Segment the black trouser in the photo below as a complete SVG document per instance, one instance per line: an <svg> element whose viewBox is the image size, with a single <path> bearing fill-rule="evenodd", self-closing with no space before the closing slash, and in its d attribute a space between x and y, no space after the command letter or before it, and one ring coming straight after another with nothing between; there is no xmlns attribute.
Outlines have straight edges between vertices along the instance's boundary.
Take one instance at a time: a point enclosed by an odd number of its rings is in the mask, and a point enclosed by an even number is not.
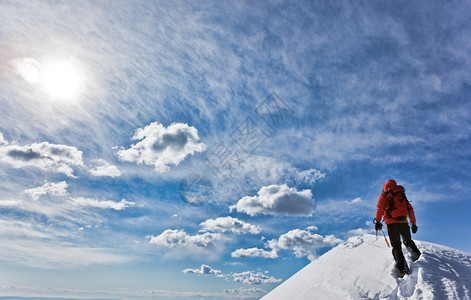
<svg viewBox="0 0 471 300"><path fill-rule="evenodd" d="M405 269L404 263L405 259L402 251L401 240L401 235L404 244L410 253L414 253L418 257L421 253L418 249L414 242L411 238L410 228L408 223L395 223L387 225L389 238L391 243L392 249L392 253L396 263L397 268L401 271Z"/></svg>

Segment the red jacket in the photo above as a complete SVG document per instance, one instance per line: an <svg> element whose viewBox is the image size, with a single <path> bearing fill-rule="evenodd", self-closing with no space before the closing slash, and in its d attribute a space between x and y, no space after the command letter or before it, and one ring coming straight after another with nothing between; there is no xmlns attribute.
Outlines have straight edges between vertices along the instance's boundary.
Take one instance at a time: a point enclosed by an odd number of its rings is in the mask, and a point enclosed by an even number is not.
<svg viewBox="0 0 471 300"><path fill-rule="evenodd" d="M387 213L387 209L389 206L386 193L388 190L390 188L397 185L394 180L390 179L384 183L383 187L383 191L379 197L377 205L376 219L379 223L384 216L384 224L401 223L408 223L407 219L405 220L397 220L391 217ZM416 224L416 220L414 212L412 206L408 202L409 210L409 217L411 224Z"/></svg>

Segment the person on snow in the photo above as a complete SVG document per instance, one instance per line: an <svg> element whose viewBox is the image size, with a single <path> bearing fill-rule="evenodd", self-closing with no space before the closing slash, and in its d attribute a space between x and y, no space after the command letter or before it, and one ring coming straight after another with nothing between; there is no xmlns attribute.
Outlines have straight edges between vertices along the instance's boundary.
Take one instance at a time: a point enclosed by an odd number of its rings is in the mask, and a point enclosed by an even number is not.
<svg viewBox="0 0 471 300"><path fill-rule="evenodd" d="M404 244L411 255L412 260L415 261L420 257L421 253L412 239L409 224L407 218L409 218L412 228L412 233L416 233L418 228L416 225L416 220L413 208L407 199L404 192L404 188L396 183L397 182L391 179L384 183L382 192L378 199L375 226L375 231L382 230L381 218L384 217L384 223L387 225L388 233L392 248L392 254L395 260L397 270L401 277L409 272L402 250L401 241L401 235Z"/></svg>

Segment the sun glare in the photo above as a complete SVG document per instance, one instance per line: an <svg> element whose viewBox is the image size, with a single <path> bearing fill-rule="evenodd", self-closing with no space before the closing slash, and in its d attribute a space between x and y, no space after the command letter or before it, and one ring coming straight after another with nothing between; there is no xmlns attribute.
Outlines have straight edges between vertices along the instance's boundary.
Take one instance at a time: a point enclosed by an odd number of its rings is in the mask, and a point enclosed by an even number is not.
<svg viewBox="0 0 471 300"><path fill-rule="evenodd" d="M71 62L65 61L56 61L45 66L41 73L40 80L42 88L55 99L66 100L71 100L77 97L78 95L80 83L80 76L78 70Z"/></svg>

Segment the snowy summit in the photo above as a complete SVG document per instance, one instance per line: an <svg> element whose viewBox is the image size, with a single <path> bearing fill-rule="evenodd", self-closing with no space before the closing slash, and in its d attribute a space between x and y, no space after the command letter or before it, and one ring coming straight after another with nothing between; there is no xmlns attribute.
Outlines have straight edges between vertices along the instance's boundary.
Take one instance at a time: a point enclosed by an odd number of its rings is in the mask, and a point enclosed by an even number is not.
<svg viewBox="0 0 471 300"><path fill-rule="evenodd" d="M471 299L471 254L451 248L418 240L417 245L424 254L414 263L407 255L406 259L411 269L411 274L399 279L394 269L394 261L384 239L371 235L364 235L351 238L347 241L339 245L308 265L265 296L262 300L281 299L426 299Z"/></svg>

